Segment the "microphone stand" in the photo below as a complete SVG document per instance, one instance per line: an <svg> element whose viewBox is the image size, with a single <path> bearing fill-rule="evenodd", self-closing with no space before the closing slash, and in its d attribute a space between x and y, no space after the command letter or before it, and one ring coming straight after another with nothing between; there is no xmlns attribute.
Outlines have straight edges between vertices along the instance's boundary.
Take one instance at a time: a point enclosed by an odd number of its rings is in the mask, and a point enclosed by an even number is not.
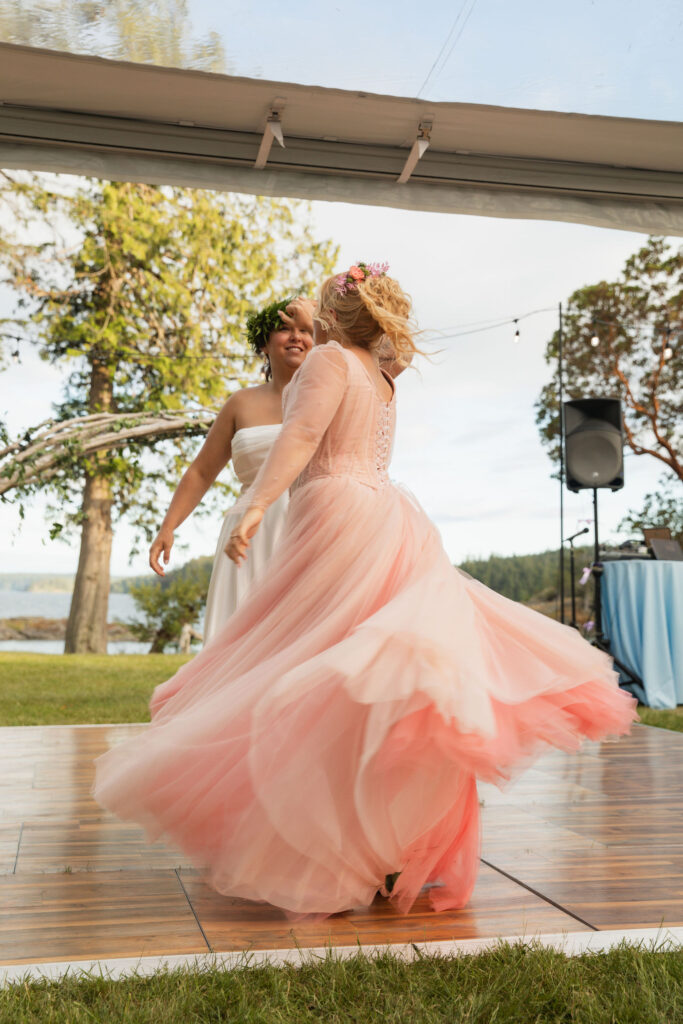
<svg viewBox="0 0 683 1024"><path fill-rule="evenodd" d="M579 629L576 620L576 604L575 581L575 564L574 557L575 553L573 543L574 539L579 536L589 532L589 528L585 527L565 540L564 543L570 543L570 570L571 592L571 601L572 617L569 625L574 628Z"/></svg>

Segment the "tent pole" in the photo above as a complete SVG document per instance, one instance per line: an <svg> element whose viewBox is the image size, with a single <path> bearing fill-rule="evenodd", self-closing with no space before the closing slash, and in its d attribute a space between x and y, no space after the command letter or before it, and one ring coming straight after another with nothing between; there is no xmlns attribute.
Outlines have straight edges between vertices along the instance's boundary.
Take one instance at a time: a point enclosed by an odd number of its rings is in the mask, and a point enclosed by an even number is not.
<svg viewBox="0 0 683 1024"><path fill-rule="evenodd" d="M560 533L559 566L560 579L559 583L560 605L560 622L565 623L565 590L564 567L564 478L565 474L564 457L564 429L563 406L563 328L562 305L560 301L559 309L558 356L558 380L559 402L560 434Z"/></svg>

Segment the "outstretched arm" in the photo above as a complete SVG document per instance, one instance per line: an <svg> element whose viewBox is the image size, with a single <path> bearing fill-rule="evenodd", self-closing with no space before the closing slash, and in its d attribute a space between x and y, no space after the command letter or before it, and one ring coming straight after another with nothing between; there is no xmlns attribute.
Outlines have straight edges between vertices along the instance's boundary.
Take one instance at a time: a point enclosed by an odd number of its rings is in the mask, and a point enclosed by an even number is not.
<svg viewBox="0 0 683 1024"><path fill-rule="evenodd" d="M161 563L161 557L167 566L174 541L174 531L192 512L231 457L231 444L235 429L236 394L227 400L210 429L199 452L180 480L158 533L150 548L149 565L160 576L166 575Z"/></svg>
<svg viewBox="0 0 683 1024"><path fill-rule="evenodd" d="M282 429L250 488L234 507L245 511L242 520L234 532L225 552L238 564L245 557L249 539L256 531L265 511L291 485L308 463L316 450L339 405L345 390L348 369L345 355L334 346L323 345L314 348L298 371L292 383Z"/></svg>

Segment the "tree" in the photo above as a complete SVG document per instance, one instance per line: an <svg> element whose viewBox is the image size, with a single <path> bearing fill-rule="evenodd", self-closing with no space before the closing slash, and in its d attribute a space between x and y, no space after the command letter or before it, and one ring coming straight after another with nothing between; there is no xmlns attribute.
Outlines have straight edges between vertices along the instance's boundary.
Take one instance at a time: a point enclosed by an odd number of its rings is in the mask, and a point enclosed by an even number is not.
<svg viewBox="0 0 683 1024"><path fill-rule="evenodd" d="M67 535L75 527L81 529L81 551L67 630L66 652L105 651L112 523L126 516L136 526L136 543L152 540L166 488L173 487L193 452L193 437L207 431L211 418L231 389L256 380L258 362L241 335L247 310L288 292L308 288L332 268L335 253L329 243L315 243L304 203L186 189L58 177L48 188L41 175L1 176L0 199L15 219L17 236L26 226L41 226L41 240L27 242L6 234L0 244L0 264L18 297L16 315L3 322L4 333L14 332L12 344L32 343L49 362L75 364L53 421L28 431L15 443L5 433L5 461L0 476L12 482L15 501L44 488L58 499L58 518L51 535ZM50 448L49 470L35 471L38 461L48 454Z"/></svg>
<svg viewBox="0 0 683 1024"><path fill-rule="evenodd" d="M662 480L662 488L655 492L651 492L645 495L642 509L638 511L630 510L619 525L619 529L626 529L640 532L645 528L661 527L668 524L673 538L676 538L683 547L683 501L681 497L679 487L675 493L676 484L670 481Z"/></svg>
<svg viewBox="0 0 683 1024"><path fill-rule="evenodd" d="M683 514L680 483L683 479L683 256L683 248L673 249L661 238L650 237L644 246L628 259L618 280L585 286L570 296L564 317L563 344L566 399L593 397L618 397L622 400L624 437L634 454L658 460L664 470L663 487L672 487L671 502L660 503L657 495L649 495L643 512L631 512L621 525L629 526L654 519L659 525ZM547 344L545 359L553 368L552 379L544 386L536 404L536 419L542 441L556 468L559 464L560 431L557 369L559 334L557 330Z"/></svg>
<svg viewBox="0 0 683 1024"><path fill-rule="evenodd" d="M207 582L196 578L178 576L170 580L165 587L160 580L154 580L134 585L130 591L137 607L143 616L142 620L130 620L125 623L130 632L142 642L151 642L149 653L163 653L167 645L177 641L183 624L195 625L206 602Z"/></svg>
<svg viewBox="0 0 683 1024"><path fill-rule="evenodd" d="M662 238L650 238L645 246L628 259L619 281L586 286L570 295L564 318L563 344L566 398L612 396L621 398L624 410L624 429L626 441L635 454L655 457L679 478L683 480L682 440L683 344L683 247L673 254ZM553 368L553 378L543 389L535 407L542 440L555 464L559 461L559 422L557 365L559 336L557 330L546 347L545 359ZM596 347L590 342L594 336L600 340Z"/></svg>
<svg viewBox="0 0 683 1024"><path fill-rule="evenodd" d="M487 559L469 559L462 562L459 567L497 592L513 600L524 602L544 599L549 600L555 596L558 588L557 571L557 550L550 550L541 553L522 555L505 556L493 554ZM591 548L579 546L575 548L577 565L581 565L590 558ZM570 583L569 564L565 565L565 582L568 589Z"/></svg>
<svg viewBox="0 0 683 1024"><path fill-rule="evenodd" d="M13 441L0 423L5 485L19 500L45 486L58 497L58 512L50 536L66 535L70 527L81 527L81 551L67 634L66 651L106 651L106 622L112 518L132 517L142 538L151 539L164 486L173 484L192 451L192 437L204 431L228 384L238 387L253 380L258 368L238 335L247 308L296 289L331 270L332 247L314 244L308 224L297 224L305 205L138 185L5 174L0 199L22 239L41 221L45 236L34 245L5 236L0 241L0 263L19 296L18 310L27 312L3 323L13 351L19 339L34 342L45 359L79 361L54 418ZM6 0L0 7L0 37L12 42L129 60L219 72L225 70L224 48L216 32L197 38L190 23L186 0ZM151 451L157 456L154 466L142 458ZM62 241L61 228L71 236Z"/></svg>
<svg viewBox="0 0 683 1024"><path fill-rule="evenodd" d="M162 579L140 580L130 583L128 590L143 618L127 621L123 624L141 641L151 642L149 653L163 653L167 645L177 641L184 624L195 625L206 602L213 561L211 557L200 557L189 561Z"/></svg>
<svg viewBox="0 0 683 1024"><path fill-rule="evenodd" d="M95 53L99 56L174 67L194 68L207 71L222 71L226 68L224 50L218 33L211 31L200 39L194 38L187 8L187 0L109 0L105 3L94 0L3 0L0 10L0 38L13 43L81 53Z"/></svg>

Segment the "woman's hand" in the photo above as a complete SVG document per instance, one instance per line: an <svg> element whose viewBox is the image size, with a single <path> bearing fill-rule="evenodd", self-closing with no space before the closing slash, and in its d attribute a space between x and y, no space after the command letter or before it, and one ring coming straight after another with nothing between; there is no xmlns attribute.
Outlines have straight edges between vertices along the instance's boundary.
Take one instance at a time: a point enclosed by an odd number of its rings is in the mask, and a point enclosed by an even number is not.
<svg viewBox="0 0 683 1024"><path fill-rule="evenodd" d="M285 311L278 311L280 317L285 325L291 328L295 327L302 331L313 333L313 316L315 308L315 303L311 300L301 296L296 298L286 306Z"/></svg>
<svg viewBox="0 0 683 1024"><path fill-rule="evenodd" d="M149 559L149 565L159 576L164 576L165 572L160 563L159 558L163 553L164 564L167 565L169 561L171 549L174 542L174 532L167 527L162 526L157 535L150 548Z"/></svg>
<svg viewBox="0 0 683 1024"><path fill-rule="evenodd" d="M246 557L246 552L249 546L249 540L256 532L264 516L264 510L256 507L250 509L245 513L237 527L232 532L228 543L225 549L226 554L233 560L238 567Z"/></svg>

